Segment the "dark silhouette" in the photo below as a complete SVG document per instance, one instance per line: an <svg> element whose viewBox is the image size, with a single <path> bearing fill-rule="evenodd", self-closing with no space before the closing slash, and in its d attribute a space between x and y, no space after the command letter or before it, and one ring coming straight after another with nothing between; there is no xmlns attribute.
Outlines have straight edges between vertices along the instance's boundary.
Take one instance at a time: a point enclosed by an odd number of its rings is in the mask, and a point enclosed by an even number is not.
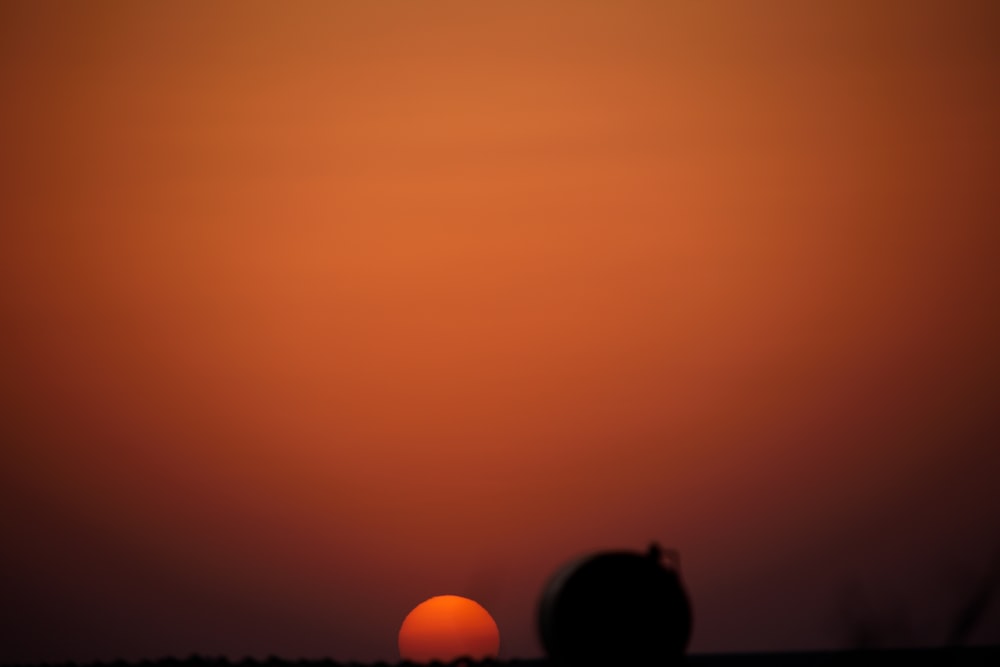
<svg viewBox="0 0 1000 667"><path fill-rule="evenodd" d="M690 655L683 658L687 667L893 667L900 664L909 667L996 667L1000 662L1000 647L979 646L975 647L920 649L890 649L818 652L740 653L708 655ZM70 662L29 666L25 667L394 667L418 667L418 663L406 662L393 663L383 662L366 663L338 662L329 659L289 660L272 657L262 660L247 658L235 662L223 657L193 657L187 659L167 658L134 662ZM461 659L447 663L429 663L443 667L553 667L545 659L473 660ZM633 667L637 664L620 660L604 663L608 667ZM18 667L13 662L7 667Z"/></svg>
<svg viewBox="0 0 1000 667"><path fill-rule="evenodd" d="M680 578L677 555L653 544L646 553L619 551L600 552L569 563L554 574L543 591L538 619L542 642L549 657L542 659L476 660L464 657L448 663L432 662L429 667L652 667L874 667L903 664L909 667L995 667L1000 664L1000 646L964 646L1000 590L1000 553L991 568L963 601L949 629L949 645L933 648L878 648L870 646L838 651L772 652L685 655L692 628L692 608ZM418 667L419 662L376 663L337 662L330 659L288 660L272 655L262 660L248 657L239 661L195 654L184 659L164 658L157 660L42 664L29 667ZM881 639L876 628L863 628L862 638ZM18 667L12 663L2 667Z"/></svg>
<svg viewBox="0 0 1000 667"><path fill-rule="evenodd" d="M848 634L848 649L853 651L879 649L903 646L917 638L934 637L940 630L930 627L914 627L904 605L897 603L891 607L874 605L857 585L847 589L842 607L842 614ZM968 645L977 629L981 627L991 607L1000 595L1000 550L999 548L984 573L964 591L954 612L947 620L941 648L954 648Z"/></svg>
<svg viewBox="0 0 1000 667"><path fill-rule="evenodd" d="M1000 587L1000 548L993 558L987 571L978 584L970 592L957 611L946 640L946 644L950 646L957 646L965 644L976 628L981 624L982 620L995 598Z"/></svg>
<svg viewBox="0 0 1000 667"><path fill-rule="evenodd" d="M598 553L565 566L554 575L543 593L538 616L541 639L550 660L561 665L667 665L680 663L690 638L692 623L691 606L678 574L676 554L666 560L660 548L654 543L646 554L622 551Z"/></svg>

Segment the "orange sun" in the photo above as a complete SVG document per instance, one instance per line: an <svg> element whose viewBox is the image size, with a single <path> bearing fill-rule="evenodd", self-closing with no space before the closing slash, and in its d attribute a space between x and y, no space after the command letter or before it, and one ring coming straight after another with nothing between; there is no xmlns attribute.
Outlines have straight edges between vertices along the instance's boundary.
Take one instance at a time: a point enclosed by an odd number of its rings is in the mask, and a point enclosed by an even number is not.
<svg viewBox="0 0 1000 667"><path fill-rule="evenodd" d="M398 644L401 659L416 662L429 662L434 660L450 662L463 657L479 660L498 657L499 647L499 631L494 619L482 606L470 599L453 595L442 595L433 597L416 606L405 618L399 632Z"/></svg>

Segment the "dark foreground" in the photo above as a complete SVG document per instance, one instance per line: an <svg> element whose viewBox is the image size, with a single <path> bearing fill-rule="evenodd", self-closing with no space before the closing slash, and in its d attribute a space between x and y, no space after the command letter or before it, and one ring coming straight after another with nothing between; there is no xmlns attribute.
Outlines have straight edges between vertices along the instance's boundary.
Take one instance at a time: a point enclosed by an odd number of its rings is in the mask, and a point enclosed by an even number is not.
<svg viewBox="0 0 1000 667"><path fill-rule="evenodd" d="M1000 646L987 647L942 648L926 649L896 649L814 652L762 653L705 655L692 655L687 657L685 667L876 667L897 665L911 667L1000 667Z"/></svg>
<svg viewBox="0 0 1000 667"><path fill-rule="evenodd" d="M703 654L689 655L683 660L682 667L873 667L900 665L914 667L1000 667L1000 646L954 648L862 650L854 651ZM286 660L274 657L262 660L248 659L234 662L223 658L192 656L184 659L170 658L137 662L51 663L18 667L389 667L394 664L398 667L417 667L412 663L341 663L331 660ZM438 667L549 667L550 663L542 659L532 660L479 661L462 660L451 663L430 663Z"/></svg>

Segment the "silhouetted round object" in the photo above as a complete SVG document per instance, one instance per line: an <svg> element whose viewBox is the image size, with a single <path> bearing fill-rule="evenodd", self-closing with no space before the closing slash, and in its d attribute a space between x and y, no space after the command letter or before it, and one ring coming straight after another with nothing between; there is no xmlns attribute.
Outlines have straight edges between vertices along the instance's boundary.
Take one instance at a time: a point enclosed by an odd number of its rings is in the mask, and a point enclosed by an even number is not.
<svg viewBox="0 0 1000 667"><path fill-rule="evenodd" d="M562 665L631 664L668 665L680 662L690 638L692 622L691 607L674 562L665 562L659 548L654 543L647 554L635 552L602 552L567 564L550 579L542 595L538 620L542 643L550 659Z"/></svg>

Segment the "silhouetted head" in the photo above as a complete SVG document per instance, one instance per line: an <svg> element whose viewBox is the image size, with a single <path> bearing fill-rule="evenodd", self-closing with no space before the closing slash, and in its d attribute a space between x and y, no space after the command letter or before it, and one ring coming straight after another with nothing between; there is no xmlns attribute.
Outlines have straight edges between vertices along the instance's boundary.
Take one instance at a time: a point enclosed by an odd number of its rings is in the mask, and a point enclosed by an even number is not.
<svg viewBox="0 0 1000 667"><path fill-rule="evenodd" d="M549 581L543 593L539 610L539 628L543 645L551 660L562 665L630 664L667 665L679 663L690 639L692 621L691 608L674 562L665 562L658 546L652 545L647 554L635 552L602 552L570 563L559 570Z"/></svg>

